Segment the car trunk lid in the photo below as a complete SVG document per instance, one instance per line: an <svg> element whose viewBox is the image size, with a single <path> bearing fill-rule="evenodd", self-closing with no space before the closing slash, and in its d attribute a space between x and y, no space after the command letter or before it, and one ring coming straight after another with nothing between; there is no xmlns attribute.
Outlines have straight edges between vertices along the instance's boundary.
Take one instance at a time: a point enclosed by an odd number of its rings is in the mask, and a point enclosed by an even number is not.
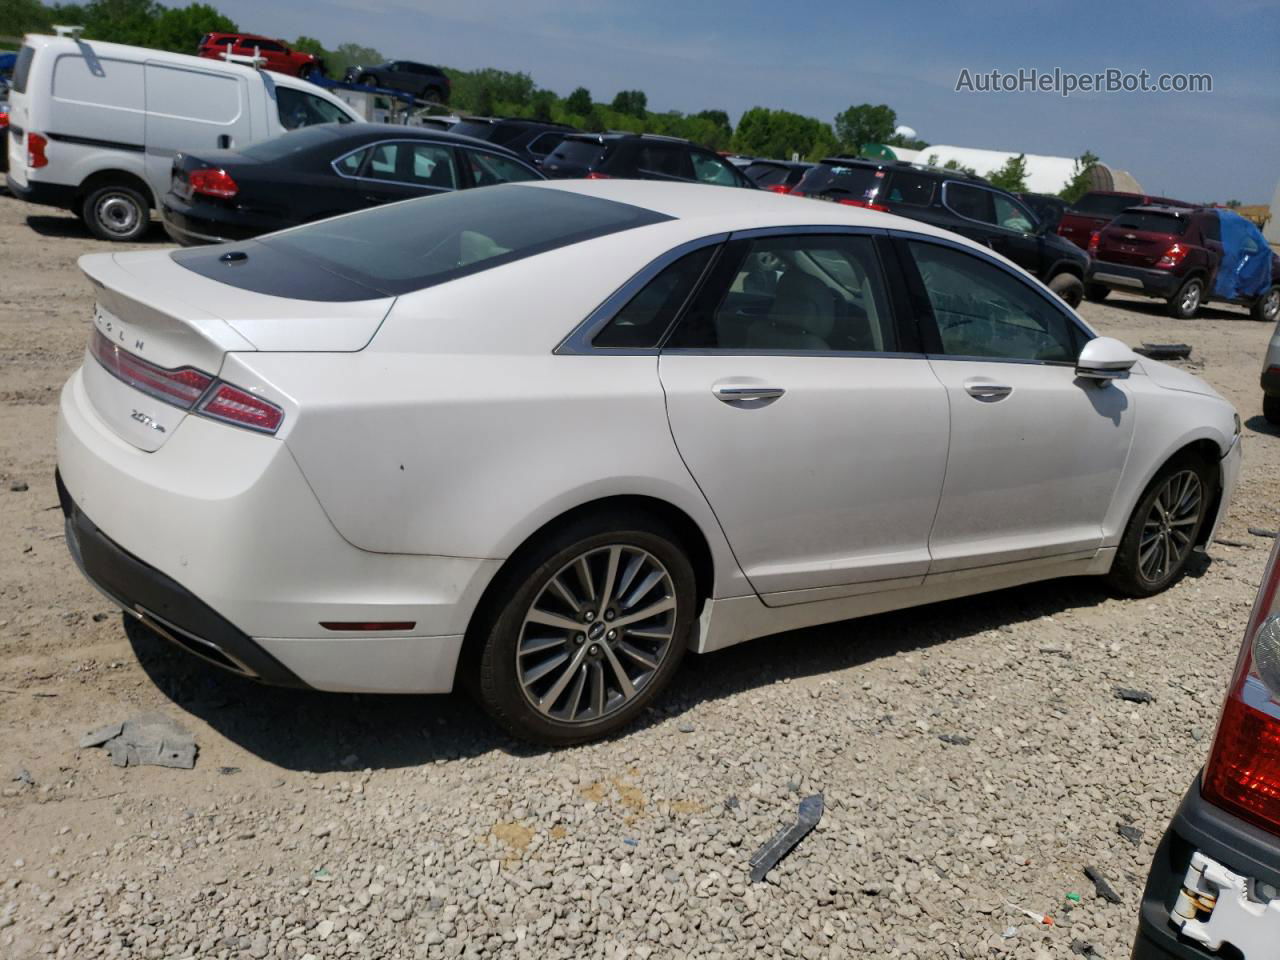
<svg viewBox="0 0 1280 960"><path fill-rule="evenodd" d="M1180 241L1186 229L1186 220L1174 213L1134 212L1123 213L1100 231L1095 258L1100 261L1154 269L1156 264L1174 244Z"/></svg>
<svg viewBox="0 0 1280 960"><path fill-rule="evenodd" d="M338 303L293 300L240 289L186 270L169 255L147 252L87 255L78 262L95 289L94 332L84 364L84 386L97 414L120 438L143 450L158 450L196 403L190 393L218 376L226 353L256 350L346 352L362 349L375 333L394 298ZM224 248L208 248L216 257Z"/></svg>

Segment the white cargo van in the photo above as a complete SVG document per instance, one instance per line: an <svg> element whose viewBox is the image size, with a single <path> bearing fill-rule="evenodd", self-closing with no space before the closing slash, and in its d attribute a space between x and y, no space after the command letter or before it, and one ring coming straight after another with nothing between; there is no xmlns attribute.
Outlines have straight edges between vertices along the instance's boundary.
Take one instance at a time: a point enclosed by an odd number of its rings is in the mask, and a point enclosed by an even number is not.
<svg viewBox="0 0 1280 960"><path fill-rule="evenodd" d="M130 46L59 36L27 35L18 55L10 96L7 186L20 199L72 209L95 235L107 240L134 240L146 230L152 210L169 189L173 157L177 152L240 147L312 123L359 121L359 116L348 105L306 81L238 64Z"/></svg>

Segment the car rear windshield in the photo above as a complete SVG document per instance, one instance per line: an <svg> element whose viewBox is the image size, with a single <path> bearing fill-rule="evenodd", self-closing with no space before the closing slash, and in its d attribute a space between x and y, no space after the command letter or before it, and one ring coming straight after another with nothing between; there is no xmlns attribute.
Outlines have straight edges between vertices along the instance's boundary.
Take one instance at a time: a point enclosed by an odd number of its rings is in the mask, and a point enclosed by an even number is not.
<svg viewBox="0 0 1280 960"><path fill-rule="evenodd" d="M501 185L408 200L289 230L239 245L175 251L171 256L177 263L204 276L253 292L306 300L354 300L409 293L572 244L672 219L647 209L561 190L513 185Z"/></svg>
<svg viewBox="0 0 1280 960"><path fill-rule="evenodd" d="M336 137L349 133L344 124L319 124L293 130L247 146L240 151L242 155L263 162L274 162L309 150L324 144L332 144Z"/></svg>
<svg viewBox="0 0 1280 960"><path fill-rule="evenodd" d="M605 151L605 146L599 143L589 141L566 139L561 142L549 156L550 159L559 162L589 167L598 162L602 157Z"/></svg>
<svg viewBox="0 0 1280 960"><path fill-rule="evenodd" d="M1099 216L1114 217L1125 209L1134 205L1141 198L1136 198L1132 195L1115 195L1092 193L1087 193L1072 206L1070 210L1090 215Z"/></svg>
<svg viewBox="0 0 1280 960"><path fill-rule="evenodd" d="M1122 213L1112 221L1111 226L1124 229L1175 235L1181 235L1186 231L1187 219L1172 214L1131 211Z"/></svg>
<svg viewBox="0 0 1280 960"><path fill-rule="evenodd" d="M785 183L789 173L789 169L780 165L768 163L752 163L747 166L744 171L747 177L761 187L773 186Z"/></svg>
<svg viewBox="0 0 1280 960"><path fill-rule="evenodd" d="M12 90L17 93L25 93L35 51L31 46L23 45L17 56L11 84Z"/></svg>
<svg viewBox="0 0 1280 960"><path fill-rule="evenodd" d="M872 200L883 181L883 172L873 166L849 165L824 161L808 171L794 189L798 193L840 199Z"/></svg>
<svg viewBox="0 0 1280 960"><path fill-rule="evenodd" d="M451 132L487 141L492 140L495 135L497 124L463 120L450 128Z"/></svg>

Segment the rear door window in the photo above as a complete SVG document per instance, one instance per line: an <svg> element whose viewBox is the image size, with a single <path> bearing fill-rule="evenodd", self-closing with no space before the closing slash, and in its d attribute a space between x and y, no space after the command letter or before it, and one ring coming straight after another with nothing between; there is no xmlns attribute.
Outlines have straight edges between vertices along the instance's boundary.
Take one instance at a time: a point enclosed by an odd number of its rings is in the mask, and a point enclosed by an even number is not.
<svg viewBox="0 0 1280 960"><path fill-rule="evenodd" d="M694 150L690 155L696 179L700 182L718 185L735 186L741 186L741 175L727 162L715 155Z"/></svg>
<svg viewBox="0 0 1280 960"><path fill-rule="evenodd" d="M637 161L638 169L642 172L667 177L686 179L693 179L694 173L687 150L674 144L658 143L643 143L640 148Z"/></svg>
<svg viewBox="0 0 1280 960"><path fill-rule="evenodd" d="M1022 233L1029 233L1034 230L1036 222L1035 217L1025 208L1010 198L994 192L992 196L997 224L1003 228Z"/></svg>
<svg viewBox="0 0 1280 960"><path fill-rule="evenodd" d="M959 216L983 223L996 224L996 218L992 192L966 184L947 182L944 188L944 205Z"/></svg>
<svg viewBox="0 0 1280 960"><path fill-rule="evenodd" d="M867 202L875 199L884 179L884 173L873 166L856 164L845 165L838 162L823 162L810 169L795 187L796 192L831 200L851 199Z"/></svg>

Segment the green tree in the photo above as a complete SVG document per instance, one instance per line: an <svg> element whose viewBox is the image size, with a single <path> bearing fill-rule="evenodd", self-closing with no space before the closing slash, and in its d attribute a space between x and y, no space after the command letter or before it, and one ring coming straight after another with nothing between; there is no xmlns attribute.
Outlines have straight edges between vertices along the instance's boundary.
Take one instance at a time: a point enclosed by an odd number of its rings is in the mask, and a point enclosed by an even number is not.
<svg viewBox="0 0 1280 960"><path fill-rule="evenodd" d="M184 53L194 53L202 36L210 32L236 32L237 24L210 5L197 3L184 7L166 8L157 6L145 46L158 49Z"/></svg>
<svg viewBox="0 0 1280 960"><path fill-rule="evenodd" d="M619 92L615 97L611 105L611 109L619 113L641 118L645 117L647 113L647 95L642 91L636 90L624 91Z"/></svg>
<svg viewBox="0 0 1280 960"><path fill-rule="evenodd" d="M44 33L50 31L53 21L52 9L37 0L0 0L0 34L19 36L29 32Z"/></svg>
<svg viewBox="0 0 1280 960"><path fill-rule="evenodd" d="M863 145L871 143L885 143L893 137L897 122L896 112L886 105L873 105L865 103L850 107L835 117L835 132L843 149L852 153L858 153Z"/></svg>
<svg viewBox="0 0 1280 960"><path fill-rule="evenodd" d="M555 109L558 98L551 90L536 90L530 100L530 114L533 119L549 122L555 119Z"/></svg>
<svg viewBox="0 0 1280 960"><path fill-rule="evenodd" d="M371 67L385 62L387 58L375 48L367 47L352 43L342 43L329 54L326 63L329 74L337 79L341 79L350 67Z"/></svg>
<svg viewBox="0 0 1280 960"><path fill-rule="evenodd" d="M948 160L942 165L942 169L960 172L970 176L976 176L976 170L971 167L965 166L953 158ZM931 158L933 162L931 165L936 165L937 155L933 154Z"/></svg>
<svg viewBox="0 0 1280 960"><path fill-rule="evenodd" d="M323 45L319 40L305 35L301 35L290 46L295 50L310 53L327 60L331 54Z"/></svg>
<svg viewBox="0 0 1280 960"><path fill-rule="evenodd" d="M829 125L815 119L783 110L774 110L762 107L753 107L742 115L732 137L732 148L740 153L787 159L794 153L806 158L817 159L836 151L839 146Z"/></svg>
<svg viewBox="0 0 1280 960"><path fill-rule="evenodd" d="M1020 154L1009 159L1002 167L987 174L986 178L992 185L1013 193L1026 192L1028 188L1026 182L1026 166L1025 155Z"/></svg>
<svg viewBox="0 0 1280 960"><path fill-rule="evenodd" d="M1092 188L1092 172L1099 162L1099 157L1087 151L1075 160L1072 178L1057 195L1071 205Z"/></svg>
<svg viewBox="0 0 1280 960"><path fill-rule="evenodd" d="M1240 201L1236 199L1231 199L1225 202L1225 207L1233 210L1238 208L1242 205Z"/></svg>
<svg viewBox="0 0 1280 960"><path fill-rule="evenodd" d="M589 89L579 86L566 99L564 103L566 110L571 114L583 117L592 112L593 103Z"/></svg>

